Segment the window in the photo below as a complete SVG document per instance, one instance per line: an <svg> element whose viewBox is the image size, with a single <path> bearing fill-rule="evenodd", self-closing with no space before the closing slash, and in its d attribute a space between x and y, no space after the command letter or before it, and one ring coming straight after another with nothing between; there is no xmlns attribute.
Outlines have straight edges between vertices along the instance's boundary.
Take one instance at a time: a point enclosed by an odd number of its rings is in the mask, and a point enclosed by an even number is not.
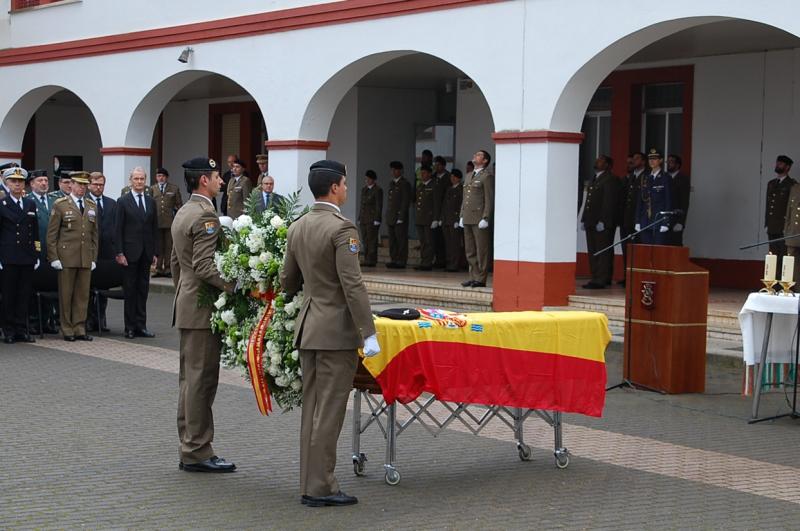
<svg viewBox="0 0 800 531"><path fill-rule="evenodd" d="M585 136L580 148L579 178L583 181L593 176L595 159L601 154L610 155L611 131L611 88L602 87L597 90L590 103L583 122L582 131Z"/></svg>
<svg viewBox="0 0 800 531"><path fill-rule="evenodd" d="M665 158L670 153L681 154L683 147L683 96L685 87L683 83L672 83L670 84L658 84L645 86L642 92L643 103L642 126L642 149L645 153L652 148L660 149Z"/></svg>
<svg viewBox="0 0 800 531"><path fill-rule="evenodd" d="M11 5L11 12L15 11L43 6L50 4L55 4L67 2L71 3L77 0L12 0Z"/></svg>

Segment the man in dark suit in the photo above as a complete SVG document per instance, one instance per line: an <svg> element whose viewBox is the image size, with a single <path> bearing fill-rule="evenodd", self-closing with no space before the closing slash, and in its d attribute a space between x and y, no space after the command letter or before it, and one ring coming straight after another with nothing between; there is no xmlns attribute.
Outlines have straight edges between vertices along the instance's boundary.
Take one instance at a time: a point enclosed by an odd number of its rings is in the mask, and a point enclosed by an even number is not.
<svg viewBox="0 0 800 531"><path fill-rule="evenodd" d="M670 245L683 246L683 236L685 228L689 205L690 197L690 179L688 175L682 171L682 158L678 155L670 154L667 159L667 171L672 179L672 189L673 197L672 206L678 213L672 217L672 229L670 235Z"/></svg>
<svg viewBox="0 0 800 531"><path fill-rule="evenodd" d="M6 343L25 342L35 342L27 331L28 307L32 289L33 271L40 266L39 250L41 250L35 202L24 197L25 183L28 173L23 169L18 167L5 170L3 174L9 194L0 201L0 267L3 271L2 280L2 291L3 329Z"/></svg>
<svg viewBox="0 0 800 531"><path fill-rule="evenodd" d="M131 172L131 192L119 199L116 210L114 244L117 263L125 268L123 275L125 337L129 339L136 337L152 338L154 335L146 329L146 306L149 288L150 268L156 264L158 243L158 222L155 202L150 195L146 194L146 172L138 166Z"/></svg>
<svg viewBox="0 0 800 531"><path fill-rule="evenodd" d="M260 182L261 190L261 196L256 208L257 213L261 213L268 208L276 208L285 198L279 194L278 194L273 191L275 182L273 177L269 175L263 175Z"/></svg>
<svg viewBox="0 0 800 531"><path fill-rule="evenodd" d="M90 174L89 197L97 204L98 218L98 233L99 245L97 262L100 267L100 271L108 271L108 265L114 262L115 256L114 242L117 202L113 199L104 195L104 191L106 180L104 175L100 172L93 172ZM108 331L106 316L106 310L108 301L107 297L100 295L100 313L98 317L97 305L90 301L87 323L87 330L92 331L99 330Z"/></svg>
<svg viewBox="0 0 800 531"><path fill-rule="evenodd" d="M49 179L46 170L32 170L27 177L31 191L26 197L33 201L37 208L37 219L41 248L39 254L40 266L34 274L34 290L44 291L56 289L57 281L57 272L50 267L47 258L46 237L50 216L51 208L55 200L48 192L49 186ZM58 334L58 302L42 297L41 304L43 332L51 334ZM38 330L39 322L38 313L30 316L32 334L38 334L42 331Z"/></svg>

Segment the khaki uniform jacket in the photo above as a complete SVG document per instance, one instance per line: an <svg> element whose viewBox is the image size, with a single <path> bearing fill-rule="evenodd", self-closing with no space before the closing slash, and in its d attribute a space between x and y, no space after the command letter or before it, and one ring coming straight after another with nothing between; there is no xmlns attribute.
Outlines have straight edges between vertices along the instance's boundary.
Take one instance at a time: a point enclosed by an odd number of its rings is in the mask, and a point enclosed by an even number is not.
<svg viewBox="0 0 800 531"><path fill-rule="evenodd" d="M448 187L445 193L442 211L444 227L445 226L453 227L454 223L458 222L460 218L461 207L463 199L463 184L459 183L458 185Z"/></svg>
<svg viewBox="0 0 800 531"><path fill-rule="evenodd" d="M182 205L183 201L178 186L173 183L166 182L165 191L162 195L158 182L150 188L151 194L155 202L158 220L158 229L165 229L170 228L175 215Z"/></svg>
<svg viewBox="0 0 800 531"><path fill-rule="evenodd" d="M470 172L465 179L463 185L463 199L462 203L461 216L465 225L475 225L479 223L481 219L490 220L493 212L494 194L494 177L489 169L485 168L477 172Z"/></svg>
<svg viewBox="0 0 800 531"><path fill-rule="evenodd" d="M786 237L800 234L800 186L793 186L789 193L785 224L783 232ZM786 240L786 245L792 247L800 247L800 238Z"/></svg>
<svg viewBox="0 0 800 531"><path fill-rule="evenodd" d="M280 275L281 287L290 296L303 289L305 300L295 323L295 347L308 350L349 350L361 347L365 338L376 333L366 288L362 280L359 259L360 243L355 225L329 205L316 203L309 212L298 219L289 227L284 265Z"/></svg>
<svg viewBox="0 0 800 531"><path fill-rule="evenodd" d="M435 220L439 220L436 216L437 212L435 205L435 200L438 196L434 179L430 179L427 184L420 182L417 188L416 194L415 213L416 225L430 225Z"/></svg>
<svg viewBox="0 0 800 531"><path fill-rule="evenodd" d="M387 225L396 225L398 220L406 224L408 223L409 211L412 191L410 183L402 176L396 183L393 178L389 185L387 201L387 208L385 217Z"/></svg>
<svg viewBox="0 0 800 531"><path fill-rule="evenodd" d="M781 183L775 178L769 181L767 188L767 195L765 217L765 226L769 234L780 234L784 228L786 221L787 206L789 199L789 192L797 182L788 175Z"/></svg>
<svg viewBox="0 0 800 531"><path fill-rule="evenodd" d="M97 261L98 249L98 217L95 203L90 199L83 197L84 211L83 216L71 196L66 196L56 200L53 204L47 230L47 259L49 263L59 259L64 268L91 268L91 263Z"/></svg>
<svg viewBox="0 0 800 531"><path fill-rule="evenodd" d="M605 171L589 181L586 188L586 198L583 213L581 220L585 225L587 230L593 230L598 222L603 222L606 229L613 229L616 215L618 211L617 204L619 197L619 187L617 178L609 171Z"/></svg>
<svg viewBox="0 0 800 531"><path fill-rule="evenodd" d="M374 184L372 188L364 186L361 192L361 204L358 221L360 224L371 225L376 221L380 222L382 218L383 202L383 191L378 184Z"/></svg>
<svg viewBox="0 0 800 531"><path fill-rule="evenodd" d="M244 212L244 203L249 197L253 189L253 186L248 176L241 175L237 181L232 175L227 187L227 214L235 219Z"/></svg>
<svg viewBox="0 0 800 531"><path fill-rule="evenodd" d="M448 190L453 186L450 180L450 172L446 171L440 176L434 175L433 179L434 183L435 193L434 215L436 221L443 221L443 215L442 211L444 200Z"/></svg>
<svg viewBox="0 0 800 531"><path fill-rule="evenodd" d="M202 285L208 284L221 290L226 289L226 284L219 274L214 259L220 233L220 223L214 207L210 201L200 195L192 195L189 200L177 213L171 228L173 248L169 263L176 291L173 309L173 326L182 329L210 329L211 308L206 306L199 307L198 298Z"/></svg>

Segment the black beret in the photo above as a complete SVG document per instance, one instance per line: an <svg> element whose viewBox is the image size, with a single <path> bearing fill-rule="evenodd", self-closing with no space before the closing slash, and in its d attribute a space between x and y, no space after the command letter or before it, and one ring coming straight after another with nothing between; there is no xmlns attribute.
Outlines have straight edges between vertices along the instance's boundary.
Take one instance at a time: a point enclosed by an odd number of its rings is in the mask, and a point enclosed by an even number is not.
<svg viewBox="0 0 800 531"><path fill-rule="evenodd" d="M214 171L218 171L217 163L212 159L207 158L203 157L197 157L183 163L182 166L185 170Z"/></svg>
<svg viewBox="0 0 800 531"><path fill-rule="evenodd" d="M788 165L793 165L793 160L789 157L785 155L781 155L777 157L777 162L781 162Z"/></svg>
<svg viewBox="0 0 800 531"><path fill-rule="evenodd" d="M393 161L391 163L390 161L389 167L393 169L398 169L402 170L404 167L401 161Z"/></svg>
<svg viewBox="0 0 800 531"><path fill-rule="evenodd" d="M365 172L365 176L370 178L374 180L377 180L377 176L376 172L370 169Z"/></svg>
<svg viewBox="0 0 800 531"><path fill-rule="evenodd" d="M169 176L169 172L164 168L160 168L162 167L158 168L157 167L156 174L162 174L168 177Z"/></svg>
<svg viewBox="0 0 800 531"><path fill-rule="evenodd" d="M26 182L29 182L35 178L40 177L47 177L47 170L41 169L36 169L38 170L33 170L28 173L28 177Z"/></svg>
<svg viewBox="0 0 800 531"><path fill-rule="evenodd" d="M456 168L452 170L451 174L457 176L460 180L463 176L462 171Z"/></svg>
<svg viewBox="0 0 800 531"><path fill-rule="evenodd" d="M312 164L310 168L310 172L324 171L332 173L343 176L346 176L346 169L345 165L339 162L330 160L322 160Z"/></svg>
<svg viewBox="0 0 800 531"><path fill-rule="evenodd" d="M419 319L421 313L417 310L412 308L392 308L379 312L377 315L381 317L398 320L414 320Z"/></svg>
<svg viewBox="0 0 800 531"><path fill-rule="evenodd" d="M13 162L9 162L4 164L0 165L0 172L10 168L20 167L19 163Z"/></svg>
<svg viewBox="0 0 800 531"><path fill-rule="evenodd" d="M432 172L432 168L430 166L426 165L422 165L420 168L420 171L426 171L430 173Z"/></svg>

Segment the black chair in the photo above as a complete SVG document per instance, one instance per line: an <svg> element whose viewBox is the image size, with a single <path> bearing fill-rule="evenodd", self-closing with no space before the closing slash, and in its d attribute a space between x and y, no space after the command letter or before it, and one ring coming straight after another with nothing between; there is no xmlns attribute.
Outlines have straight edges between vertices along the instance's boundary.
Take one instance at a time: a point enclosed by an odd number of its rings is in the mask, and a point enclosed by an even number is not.
<svg viewBox="0 0 800 531"><path fill-rule="evenodd" d="M121 288L123 279L123 268L113 260L99 260L96 268L92 274L90 291L91 293L91 304L95 304L98 319L97 328L97 334L101 335L102 331L102 327L99 321L101 312L101 297L117 300L124 300L124 292Z"/></svg>
<svg viewBox="0 0 800 531"><path fill-rule="evenodd" d="M39 328L39 334L40 338L44 338L44 321L42 309L42 299L53 300L57 306L59 297L58 292L58 272L50 267L48 263L42 263L38 269L34 271L33 280L33 285L34 297L36 300Z"/></svg>

